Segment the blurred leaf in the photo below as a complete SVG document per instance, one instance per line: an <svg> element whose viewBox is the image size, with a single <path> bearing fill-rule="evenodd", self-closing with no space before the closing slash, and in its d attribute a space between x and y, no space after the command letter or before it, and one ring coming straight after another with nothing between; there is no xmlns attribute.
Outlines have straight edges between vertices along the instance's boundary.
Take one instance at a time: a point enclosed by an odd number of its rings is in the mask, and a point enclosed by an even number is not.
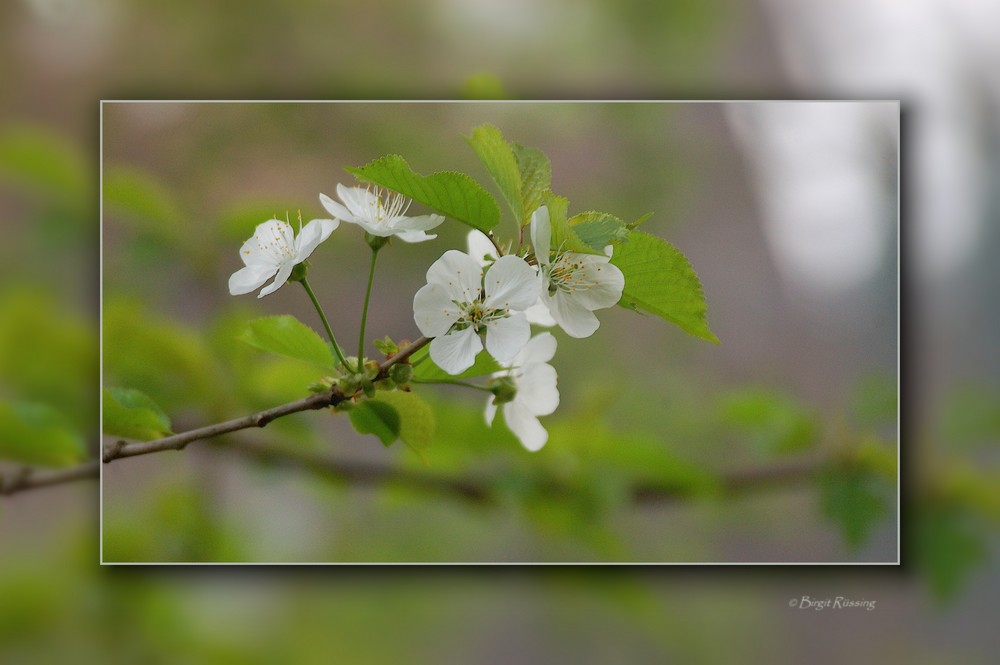
<svg viewBox="0 0 1000 665"><path fill-rule="evenodd" d="M602 253L607 245L615 245L626 240L629 234L629 229L620 218L608 213L589 211L572 216L567 222L581 241L593 250Z"/></svg>
<svg viewBox="0 0 1000 665"><path fill-rule="evenodd" d="M331 349L315 331L289 314L262 318L252 321L248 328L238 339L261 350L310 363L326 370L333 370L335 366Z"/></svg>
<svg viewBox="0 0 1000 665"><path fill-rule="evenodd" d="M283 202L278 201L268 202L242 202L219 216L218 227L224 239L234 241L242 241L252 236L258 225L272 218L284 218L284 214L290 210L293 216L298 208L287 201ZM309 215L304 215L304 219L310 219Z"/></svg>
<svg viewBox="0 0 1000 665"><path fill-rule="evenodd" d="M103 200L106 208L141 220L150 224L159 231L171 237L177 236L177 222L181 219L182 214L179 207L164 188L151 176L135 169L124 167L106 169L104 174L103 187Z"/></svg>
<svg viewBox="0 0 1000 665"><path fill-rule="evenodd" d="M855 418L859 425L866 427L872 427L886 423L893 422L897 419L898 411L897 385L893 377L883 374L874 374L865 378L858 388L854 396L852 411Z"/></svg>
<svg viewBox="0 0 1000 665"><path fill-rule="evenodd" d="M489 73L483 72L469 76L464 82L461 89L461 98L473 100L493 100L508 99L509 95L505 90L501 81L499 78Z"/></svg>
<svg viewBox="0 0 1000 665"><path fill-rule="evenodd" d="M141 440L149 440L156 439L171 433L170 419L150 397L138 390L114 387L103 390L102 420L104 433L112 435Z"/></svg>
<svg viewBox="0 0 1000 665"><path fill-rule="evenodd" d="M435 428L435 415L430 406L423 399L411 392L391 391L389 392L380 392L374 401L386 403L395 409L400 419L399 438L423 459L423 452L430 448L433 441Z"/></svg>
<svg viewBox="0 0 1000 665"><path fill-rule="evenodd" d="M671 245L659 238L639 231L630 231L627 241L617 247L611 263L621 269L625 277L625 288L619 305L637 312L646 311L675 324L690 334L717 344L719 339L709 330L706 317L706 305L701 285L697 275L684 255Z"/></svg>
<svg viewBox="0 0 1000 665"><path fill-rule="evenodd" d="M483 231L491 230L499 222L499 209L493 197L468 175L452 171L435 173L429 176L421 176L415 173L400 155L387 155L360 167L345 167L361 181L376 184L404 195L456 220Z"/></svg>
<svg viewBox="0 0 1000 665"><path fill-rule="evenodd" d="M954 391L947 400L942 417L942 436L948 444L959 447L970 447L982 445L1000 445L1000 393L994 388L982 385L966 385Z"/></svg>
<svg viewBox="0 0 1000 665"><path fill-rule="evenodd" d="M451 375L436 365L429 355L429 347L425 347L413 354L410 361L414 365L413 374L414 378L426 381L438 381L442 380L471 378L490 375L503 369L488 352L480 352L477 356L473 365L459 375Z"/></svg>
<svg viewBox="0 0 1000 665"><path fill-rule="evenodd" d="M933 502L922 505L915 512L915 559L927 577L933 594L938 601L945 601L954 597L973 571L988 560L988 549L984 540L983 532L964 509L948 502Z"/></svg>
<svg viewBox="0 0 1000 665"><path fill-rule="evenodd" d="M85 458L85 446L82 438L70 428L64 416L50 406L34 403L0 403L0 458L20 462L25 464L54 467L67 466L77 463Z"/></svg>
<svg viewBox="0 0 1000 665"><path fill-rule="evenodd" d="M850 548L855 549L862 544L878 521L886 515L888 508L878 478L866 471L849 468L832 468L822 474L820 480L820 501L823 514L837 524Z"/></svg>
<svg viewBox="0 0 1000 665"><path fill-rule="evenodd" d="M817 442L817 427L815 415L789 397L773 392L762 390L748 389L731 395L724 399L722 405L722 420L736 428L741 436L748 438L752 444L769 453L786 453L797 452L814 446Z"/></svg>
<svg viewBox="0 0 1000 665"><path fill-rule="evenodd" d="M401 428L401 415L392 404L378 400L370 399L361 401L348 412L349 418L356 431L361 434L373 434L378 437L384 446L388 447L400 436Z"/></svg>
<svg viewBox="0 0 1000 665"><path fill-rule="evenodd" d="M87 186L86 166L76 146L68 140L54 134L47 129L23 126L6 128L0 136L0 173L4 173L20 184L36 187L44 193L74 200L84 194Z"/></svg>

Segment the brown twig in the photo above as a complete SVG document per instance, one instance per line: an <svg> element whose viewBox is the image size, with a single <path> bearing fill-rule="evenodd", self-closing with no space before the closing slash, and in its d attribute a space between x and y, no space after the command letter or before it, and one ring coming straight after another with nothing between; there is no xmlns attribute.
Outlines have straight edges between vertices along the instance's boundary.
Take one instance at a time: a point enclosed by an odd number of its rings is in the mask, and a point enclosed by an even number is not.
<svg viewBox="0 0 1000 665"><path fill-rule="evenodd" d="M100 460L93 459L75 466L64 469L41 471L28 467L8 478L0 477L0 496L10 496L28 490L63 484L85 479L98 479L100 475Z"/></svg>

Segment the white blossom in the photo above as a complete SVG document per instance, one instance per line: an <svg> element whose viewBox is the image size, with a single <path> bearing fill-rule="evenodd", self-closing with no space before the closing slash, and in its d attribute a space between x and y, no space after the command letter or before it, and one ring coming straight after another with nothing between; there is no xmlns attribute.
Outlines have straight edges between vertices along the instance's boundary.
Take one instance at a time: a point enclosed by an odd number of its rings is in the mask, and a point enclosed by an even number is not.
<svg viewBox="0 0 1000 665"><path fill-rule="evenodd" d="M326 239L340 225L336 220L314 219L304 226L296 237L291 225L286 221L271 219L258 225L252 237L244 243L239 254L245 266L232 274L228 283L230 294L235 295L249 293L262 286L273 276L275 280L259 292L259 298L274 292L284 284L290 275L294 266L306 260L320 243Z"/></svg>
<svg viewBox="0 0 1000 665"><path fill-rule="evenodd" d="M384 201L381 188L346 187L338 183L337 194L343 203L340 203L321 193L320 200L325 209L338 220L360 226L371 235L381 237L397 236L404 241L412 243L433 239L437 235L428 235L425 231L436 227L444 221L444 216L434 214L411 217L405 215L412 201L400 194L388 192Z"/></svg>
<svg viewBox="0 0 1000 665"><path fill-rule="evenodd" d="M427 283L414 296L414 319L422 334L433 339L429 351L433 361L450 374L459 374L472 366L483 345L480 334L485 333L487 350L499 362L506 364L523 348L530 338L530 325L522 311L536 301L540 285L534 269L519 257L511 255L500 257L483 275L483 267L469 255L457 250L449 250L427 270Z"/></svg>
<svg viewBox="0 0 1000 665"><path fill-rule="evenodd" d="M511 369L493 375L511 381L516 391L513 399L500 405L508 427L529 451L537 451L547 442L548 434L537 417L552 414L559 404L556 370L547 362L555 355L556 339L547 331L533 337L512 362ZM485 417L488 424L492 424L498 408L491 397L486 406Z"/></svg>
<svg viewBox="0 0 1000 665"><path fill-rule="evenodd" d="M485 234L477 230L471 230L467 237L467 243L469 254L485 267L488 263L496 260L498 255L493 244ZM548 309L539 296L539 300L524 311L529 323L545 327L550 327L556 325L556 321L551 316Z"/></svg>
<svg viewBox="0 0 1000 665"><path fill-rule="evenodd" d="M541 299L554 319L568 335L578 338L587 337L594 333L600 324L593 311L614 306L620 300L625 282L624 276L619 268L610 263L610 256L588 254L566 251L561 247L554 248L554 257L551 246L551 225L547 208L543 205L532 214L530 229L533 246L543 280Z"/></svg>

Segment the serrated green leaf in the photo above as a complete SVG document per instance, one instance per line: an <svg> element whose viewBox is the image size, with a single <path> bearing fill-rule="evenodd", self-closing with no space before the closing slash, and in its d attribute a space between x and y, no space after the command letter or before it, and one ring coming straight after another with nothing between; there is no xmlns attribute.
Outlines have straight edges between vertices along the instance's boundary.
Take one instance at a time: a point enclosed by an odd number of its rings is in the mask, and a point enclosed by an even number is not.
<svg viewBox="0 0 1000 665"><path fill-rule="evenodd" d="M326 370L334 369L334 362L331 349L315 331L290 315L283 315L262 318L251 322L248 328L238 339L261 350L310 363Z"/></svg>
<svg viewBox="0 0 1000 665"><path fill-rule="evenodd" d="M0 403L0 458L26 464L51 467L70 466L85 458L85 447L82 437L70 428L62 414L47 405L34 403Z"/></svg>
<svg viewBox="0 0 1000 665"><path fill-rule="evenodd" d="M521 226L527 225L530 221L531 214L544 203L544 199L551 186L551 163L547 155L541 149L526 147L513 143L512 149L516 158L521 181L521 203L523 214L519 221Z"/></svg>
<svg viewBox="0 0 1000 665"><path fill-rule="evenodd" d="M685 256L678 250L662 239L639 231L630 231L627 241L616 247L611 263L621 269L625 277L625 287L619 305L637 312L645 311L677 325L687 333L714 343L720 342L708 327L706 316L707 308L699 278Z"/></svg>
<svg viewBox="0 0 1000 665"><path fill-rule="evenodd" d="M442 380L471 378L489 375L503 369L488 352L480 352L471 367L458 375L449 374L434 363L433 359L429 357L429 347L424 347L412 355L411 360L414 367L413 375L415 379L427 381L437 381Z"/></svg>
<svg viewBox="0 0 1000 665"><path fill-rule="evenodd" d="M473 129L471 136L466 139L500 190L501 194L514 214L515 219L520 224L525 214L521 198L521 177L516 157L511 147L503 138L499 129L486 123Z"/></svg>
<svg viewBox="0 0 1000 665"><path fill-rule="evenodd" d="M103 390L102 414L103 432L110 435L142 440L156 439L171 433L170 420L158 405L148 396L140 391L126 388L111 388Z"/></svg>
<svg viewBox="0 0 1000 665"><path fill-rule="evenodd" d="M389 446L399 437L401 429L401 418L399 413L393 405L385 401L369 399L359 402L348 413L350 421L357 432L361 434L372 434L378 437L384 446Z"/></svg>
<svg viewBox="0 0 1000 665"><path fill-rule="evenodd" d="M396 155L387 155L360 167L346 167L346 170L362 181L376 184L404 195L450 217L482 231L489 231L499 222L499 209L494 198L473 179L464 173L451 171L434 173L429 176L421 176L413 171L403 157Z"/></svg>
<svg viewBox="0 0 1000 665"><path fill-rule="evenodd" d="M433 410L426 402L412 392L391 391L378 394L378 398L373 401L389 404L396 410L400 418L399 438L409 447L423 458L423 452L431 447L435 429L435 418Z"/></svg>
<svg viewBox="0 0 1000 665"><path fill-rule="evenodd" d="M608 213L589 211L572 216L566 221L579 239L592 250L603 253L604 249L607 245L616 245L628 239L629 229L620 218Z"/></svg>
<svg viewBox="0 0 1000 665"><path fill-rule="evenodd" d="M595 250L590 247L581 240L569 224L567 219L568 199L548 192L544 196L544 202L548 209L551 230L550 245L551 250L571 251L581 253L598 254L603 253L603 246L601 251Z"/></svg>
<svg viewBox="0 0 1000 665"><path fill-rule="evenodd" d="M820 478L820 501L823 514L838 525L848 545L853 549L861 545L877 522L887 513L887 507L883 492L879 491L879 479L868 471L846 468L834 468L823 473Z"/></svg>

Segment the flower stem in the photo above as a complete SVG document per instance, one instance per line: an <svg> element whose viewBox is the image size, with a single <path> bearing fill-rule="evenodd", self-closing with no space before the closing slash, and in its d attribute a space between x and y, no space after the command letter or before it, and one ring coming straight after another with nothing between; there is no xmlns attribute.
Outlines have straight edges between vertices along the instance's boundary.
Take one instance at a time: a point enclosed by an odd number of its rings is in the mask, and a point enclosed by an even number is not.
<svg viewBox="0 0 1000 665"><path fill-rule="evenodd" d="M377 256L379 250L373 247L363 309L360 327L357 358L358 358L359 373L363 364L367 316L369 307Z"/></svg>
<svg viewBox="0 0 1000 665"><path fill-rule="evenodd" d="M326 316L314 293L308 283L307 279L304 277L299 280L317 311L326 331L327 335L340 362L348 370L352 370L345 357L342 350L336 340Z"/></svg>

